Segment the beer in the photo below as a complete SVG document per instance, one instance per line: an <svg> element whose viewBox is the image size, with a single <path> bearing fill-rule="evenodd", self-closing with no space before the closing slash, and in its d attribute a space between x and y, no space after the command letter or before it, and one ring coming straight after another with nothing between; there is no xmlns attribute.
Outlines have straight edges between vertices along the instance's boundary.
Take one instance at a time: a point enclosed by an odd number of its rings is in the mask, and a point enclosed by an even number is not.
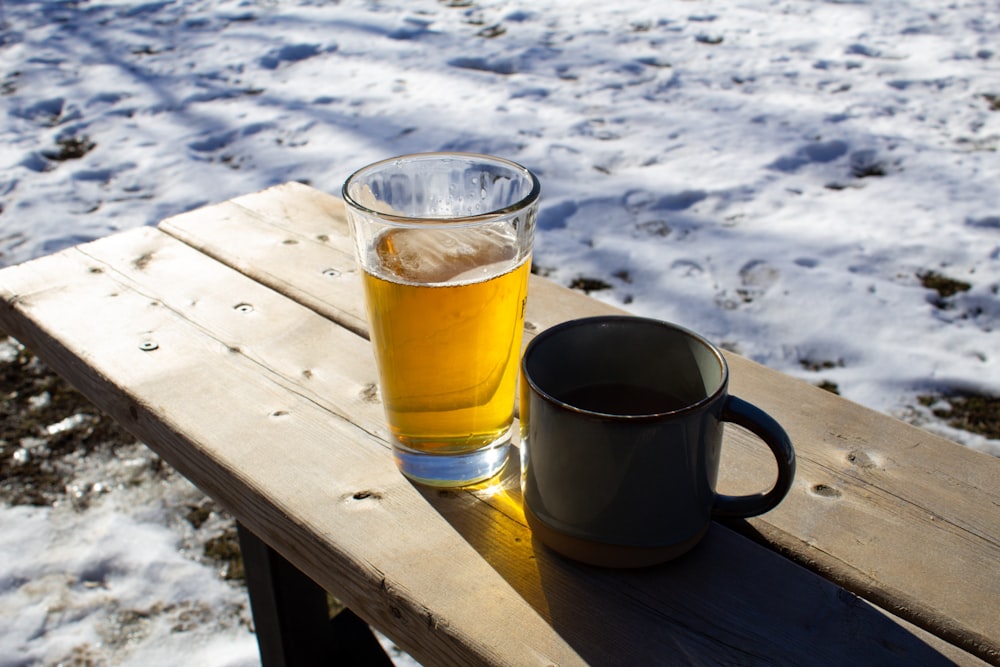
<svg viewBox="0 0 1000 667"><path fill-rule="evenodd" d="M383 399L390 428L398 443L409 450L437 454L453 454L473 451L505 438L511 426L531 255L518 251L516 240L490 229L402 229L390 229L377 238L364 265L364 286Z"/></svg>
<svg viewBox="0 0 1000 667"><path fill-rule="evenodd" d="M526 293L540 188L537 178L526 168L503 158L469 153L441 152L406 155L375 162L354 172L343 185L344 200L365 291L369 325L395 462L404 475L419 483L449 488L488 481L503 469L509 455Z"/></svg>

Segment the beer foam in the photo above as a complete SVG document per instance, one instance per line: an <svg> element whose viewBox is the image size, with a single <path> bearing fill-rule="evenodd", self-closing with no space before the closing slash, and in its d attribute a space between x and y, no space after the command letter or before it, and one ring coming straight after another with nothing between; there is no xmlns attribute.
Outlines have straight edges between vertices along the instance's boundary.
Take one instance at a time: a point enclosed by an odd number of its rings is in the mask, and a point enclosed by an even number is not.
<svg viewBox="0 0 1000 667"><path fill-rule="evenodd" d="M517 251L513 238L495 229L483 228L456 228L452 229L393 229L382 235L376 243L377 266L375 272L387 278L412 283L437 284L448 282L473 282L503 273L516 265Z"/></svg>

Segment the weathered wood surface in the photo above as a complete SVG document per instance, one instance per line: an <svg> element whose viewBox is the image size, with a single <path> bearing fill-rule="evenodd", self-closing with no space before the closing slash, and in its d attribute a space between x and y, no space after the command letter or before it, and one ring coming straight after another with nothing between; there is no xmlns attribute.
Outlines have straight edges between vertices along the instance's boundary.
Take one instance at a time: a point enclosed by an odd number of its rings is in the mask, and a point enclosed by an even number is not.
<svg viewBox="0 0 1000 667"><path fill-rule="evenodd" d="M874 658L882 664L942 664L948 659L974 664L972 658L899 623L818 576L718 525L692 556L665 568L623 574L576 566L549 553L533 542L521 516L515 464L499 487L475 492L434 492L415 487L397 474L383 438L381 409L373 392L374 372L366 340L153 229L143 228L0 273L4 324L62 374L291 561L426 664L640 664L686 662L853 664Z"/></svg>
<svg viewBox="0 0 1000 667"><path fill-rule="evenodd" d="M747 522L742 529L862 596L993 661L1000 661L1000 461L870 410L733 354L726 354L732 373L731 390L773 414L789 431L799 456L796 485L781 506L767 515ZM341 200L292 182L263 193L254 194L164 221L160 228L358 332L365 332L364 309ZM533 276L528 295L527 334L575 317L623 311ZM751 436L730 429L721 478L727 489L749 492L760 489L759 479L771 474L769 458Z"/></svg>
<svg viewBox="0 0 1000 667"><path fill-rule="evenodd" d="M289 185L166 221L162 227L185 245L153 229L135 230L0 272L0 323L300 568L427 664L645 664L657 662L854 664L932 664L946 658L971 665L976 659L873 608L840 588L719 525L690 557L643 572L610 572L570 564L533 543L521 514L515 464L497 489L434 493L411 486L396 472L389 457L370 353L352 260L338 201L302 186ZM775 414L790 430L800 455L799 483L781 508L744 526L778 548L993 662L996 654L997 488L994 461L731 356L734 390ZM537 330L569 317L608 311L608 306L533 279L528 315ZM761 459L751 438L735 433L727 439L724 475L733 486L745 485ZM253 281L191 248L198 248L254 277Z"/></svg>

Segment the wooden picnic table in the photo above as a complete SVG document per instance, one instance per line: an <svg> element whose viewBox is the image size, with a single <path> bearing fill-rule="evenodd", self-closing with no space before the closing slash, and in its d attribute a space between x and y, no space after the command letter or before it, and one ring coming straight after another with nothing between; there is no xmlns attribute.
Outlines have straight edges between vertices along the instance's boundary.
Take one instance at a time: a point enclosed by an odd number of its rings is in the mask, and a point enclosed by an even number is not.
<svg viewBox="0 0 1000 667"><path fill-rule="evenodd" d="M1000 461L729 353L732 390L776 417L797 447L798 469L795 485L780 507L759 518L714 524L702 544L682 559L642 570L605 570L564 560L533 540L523 518L516 454L498 483L471 490L438 490L414 485L396 471L389 448L357 273L341 200L304 185L288 183L0 270L0 325L236 517L249 546L260 545L265 556L247 554L252 602L266 664L294 664L294 629L282 620L282 589L268 563L276 563L331 594L425 665L876 664L1000 664ZM622 311L540 277L531 276L526 337L566 319ZM757 491L774 466L762 444L732 425L725 438L720 489L732 493Z"/></svg>

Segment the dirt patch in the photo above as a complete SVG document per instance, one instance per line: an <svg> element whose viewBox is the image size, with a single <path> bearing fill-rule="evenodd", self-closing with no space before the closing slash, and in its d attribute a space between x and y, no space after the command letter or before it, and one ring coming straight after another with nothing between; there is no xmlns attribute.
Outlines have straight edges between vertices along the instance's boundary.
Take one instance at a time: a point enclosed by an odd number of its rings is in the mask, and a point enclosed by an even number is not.
<svg viewBox="0 0 1000 667"><path fill-rule="evenodd" d="M568 286L572 289L583 291L586 294L596 291L611 289L612 285L598 278L581 276L573 279Z"/></svg>
<svg viewBox="0 0 1000 667"><path fill-rule="evenodd" d="M59 138L56 142L58 148L42 151L42 153L46 158L56 161L64 161L80 159L96 147L96 143L89 139L89 137L85 136L71 136Z"/></svg>
<svg viewBox="0 0 1000 667"><path fill-rule="evenodd" d="M14 339L0 337L0 460L0 502L8 506L28 505L45 507L66 502L80 513L115 484L145 484L152 480L165 480L177 473L108 416L101 411ZM179 518L188 522L199 534L204 559L222 568L226 579L241 583L245 578L233 518L211 499L206 497L176 508ZM112 481L82 481L79 474L83 468L99 466L104 461L133 461L126 474L120 474Z"/></svg>
<svg viewBox="0 0 1000 667"><path fill-rule="evenodd" d="M948 304L946 300L960 293L971 290L972 285L967 282L951 278L933 270L917 273L917 277L924 288L932 290L937 293L937 297L934 301L939 308L945 308Z"/></svg>
<svg viewBox="0 0 1000 667"><path fill-rule="evenodd" d="M67 383L47 369L40 361L16 341L8 339L0 342L4 349L0 366L0 395L4 399L0 409L0 501L10 505L50 505L57 501L67 499L73 492L69 481L75 466L79 460L99 455L114 456L120 448L135 446L135 438L102 413ZM163 465L157 457L150 464L158 469Z"/></svg>
<svg viewBox="0 0 1000 667"><path fill-rule="evenodd" d="M828 380L822 380L816 385L820 388L833 394L840 395L840 389L838 384Z"/></svg>
<svg viewBox="0 0 1000 667"><path fill-rule="evenodd" d="M918 397L920 404L929 409L933 415L952 427L980 435L992 439L1000 439L1000 397L968 392L957 392L952 394L938 395L922 395Z"/></svg>
<svg viewBox="0 0 1000 667"><path fill-rule="evenodd" d="M245 581L246 577L239 544L237 531L234 526L225 531L220 535L207 541L204 547L204 555L211 560L225 566L224 579L232 581Z"/></svg>

